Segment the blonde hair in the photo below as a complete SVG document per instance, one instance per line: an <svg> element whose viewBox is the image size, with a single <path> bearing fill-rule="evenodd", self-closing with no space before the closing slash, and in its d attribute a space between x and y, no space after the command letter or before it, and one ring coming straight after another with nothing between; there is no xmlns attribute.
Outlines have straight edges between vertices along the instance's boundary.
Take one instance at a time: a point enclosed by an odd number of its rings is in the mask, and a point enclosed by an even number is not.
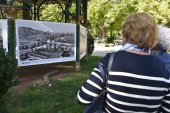
<svg viewBox="0 0 170 113"><path fill-rule="evenodd" d="M122 35L124 38L126 43L127 42L133 44L135 44L141 47L148 48L154 48L157 42L158 38L158 32L157 25L155 21L153 16L147 13L139 12L141 13L137 12L139 13L134 13L129 15L124 21L124 23L122 29Z"/></svg>

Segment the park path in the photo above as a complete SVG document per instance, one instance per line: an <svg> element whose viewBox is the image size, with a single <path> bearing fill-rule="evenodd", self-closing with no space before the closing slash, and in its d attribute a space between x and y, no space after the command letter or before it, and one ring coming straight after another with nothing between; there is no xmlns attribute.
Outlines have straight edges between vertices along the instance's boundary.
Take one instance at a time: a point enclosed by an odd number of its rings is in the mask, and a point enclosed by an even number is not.
<svg viewBox="0 0 170 113"><path fill-rule="evenodd" d="M119 50L121 50L119 49L123 46L119 45L118 45L106 47L103 45L99 44L95 44L95 46L94 50L92 54L92 56L98 56L102 57L106 55L108 53L115 52Z"/></svg>
<svg viewBox="0 0 170 113"><path fill-rule="evenodd" d="M33 86L38 85L38 86L46 84L48 85L51 84L49 80L49 78L54 80L59 79L57 80L61 79L70 73L74 71L75 71L74 64L73 62L68 62L70 63L66 63L60 64L62 63L50 64L42 65L32 66L22 67L18 69L17 78L17 80L20 82L15 86L10 89L16 92L16 93L21 94L26 90L26 88L32 85Z"/></svg>

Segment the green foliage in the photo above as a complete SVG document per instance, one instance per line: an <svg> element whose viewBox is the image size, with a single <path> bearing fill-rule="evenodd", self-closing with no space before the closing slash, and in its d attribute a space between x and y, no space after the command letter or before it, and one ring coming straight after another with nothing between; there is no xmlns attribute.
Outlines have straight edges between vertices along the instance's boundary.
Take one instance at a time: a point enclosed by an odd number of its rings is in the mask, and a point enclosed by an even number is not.
<svg viewBox="0 0 170 113"><path fill-rule="evenodd" d="M93 34L98 35L102 36L101 35L101 33L104 26L106 27L110 27L108 26L109 24L108 16L109 16L111 15L107 15L108 11L111 9L111 5L108 0L91 0L89 4L89 8L88 6L89 10L88 14L89 16L89 20L91 24L91 29Z"/></svg>
<svg viewBox="0 0 170 113"><path fill-rule="evenodd" d="M40 86L32 86L27 89L25 93L18 95L17 93L13 92L7 94L6 97L7 106L9 109L9 113L82 113L82 112L86 106L79 103L77 99L77 93L80 88L85 81L86 81L95 65L101 58L100 57L88 56L88 61L84 59L80 61L82 66L80 71L77 71L70 74L64 78L60 80L55 80L51 81L52 85L53 86L46 86L48 85Z"/></svg>
<svg viewBox="0 0 170 113"><path fill-rule="evenodd" d="M116 38L116 36L111 36L107 38L107 43L114 43L114 41Z"/></svg>
<svg viewBox="0 0 170 113"><path fill-rule="evenodd" d="M88 18L91 24L91 29L93 37L94 36L102 36L102 31L103 27L107 27L108 29L108 35L110 35L110 31L119 30L121 29L122 23L125 17L129 14L133 12L148 12L152 14L155 17L158 24L164 24L169 25L170 11L170 4L169 0L121 0L124 2L120 3L116 2L116 0L90 0L88 4ZM42 5L42 7L40 9L40 19L43 20L52 21L56 21L60 20L62 11L61 10L58 6L57 4L49 4L47 5ZM75 14L76 10L75 2L74 2L69 9L72 14ZM17 6L22 6L22 5L21 1L14 1L14 5ZM22 18L22 11L19 11L16 18ZM71 4L72 1L73 0L69 0Z"/></svg>
<svg viewBox="0 0 170 113"><path fill-rule="evenodd" d="M40 13L39 11L40 15L39 13L40 17L40 20L53 21L60 21L62 18L62 14L63 16L61 8L58 8L58 4L49 4L47 5L42 5L40 9Z"/></svg>
<svg viewBox="0 0 170 113"><path fill-rule="evenodd" d="M1 111L2 110L6 109L5 108L1 108L2 107L3 107L3 97L4 95L8 90L11 86L14 78L15 77L16 67L16 60L10 57L9 57L7 53L5 53L5 50L1 48L0 49L0 65L1 63L0 68L0 104L2 105L0 105L0 113L3 113L3 111Z"/></svg>
<svg viewBox="0 0 170 113"><path fill-rule="evenodd" d="M90 24L91 22L91 27L92 35L97 36L103 36L103 27L107 27L107 36L116 35L114 36L119 35L115 32L121 30L122 23L126 16L133 12L147 12L153 15L155 18L158 24L163 24L169 26L170 26L170 4L169 0L164 0L160 1L156 0L123 0L123 2L118 4L118 3L113 0L91 0L89 3L88 11L89 19Z"/></svg>
<svg viewBox="0 0 170 113"><path fill-rule="evenodd" d="M142 1L144 0L139 0L139 1L138 5L141 7L138 7L138 11L147 12L148 12L154 16L155 17L158 24L167 24L170 18L170 10L169 6L170 8L170 4L169 0L163 0L159 2L160 1L152 0L148 0Z"/></svg>
<svg viewBox="0 0 170 113"><path fill-rule="evenodd" d="M136 2L125 2L122 4L118 4L115 2L111 2L107 0L101 0L95 1L97 0L91 0L89 4L89 20L91 24L91 28L94 35L97 35L102 36L102 33L103 27L107 27L108 34L109 36L113 34L110 33L110 31L117 31L121 29L122 22L127 15L132 12L135 12L136 10Z"/></svg>

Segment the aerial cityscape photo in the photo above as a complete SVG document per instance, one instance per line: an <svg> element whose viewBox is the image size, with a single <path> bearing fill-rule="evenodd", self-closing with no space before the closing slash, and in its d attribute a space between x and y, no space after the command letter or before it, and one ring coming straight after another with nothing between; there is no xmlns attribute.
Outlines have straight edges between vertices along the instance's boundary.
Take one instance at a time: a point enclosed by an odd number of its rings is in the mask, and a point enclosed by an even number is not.
<svg viewBox="0 0 170 113"><path fill-rule="evenodd" d="M20 27L18 28L19 36L19 48L20 60L23 61L35 60L44 59L57 58L66 57L70 57L74 56L74 50L75 44L74 37L74 33L62 32L54 32L37 30L33 28L29 27Z"/></svg>

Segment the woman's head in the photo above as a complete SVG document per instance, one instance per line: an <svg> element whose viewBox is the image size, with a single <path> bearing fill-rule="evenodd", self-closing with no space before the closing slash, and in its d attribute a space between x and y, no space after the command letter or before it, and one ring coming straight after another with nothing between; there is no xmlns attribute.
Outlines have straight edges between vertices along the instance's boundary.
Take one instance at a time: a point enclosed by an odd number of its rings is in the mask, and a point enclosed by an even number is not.
<svg viewBox="0 0 170 113"><path fill-rule="evenodd" d="M124 23L122 29L122 35L124 38L125 42L138 45L138 46L147 48L151 48L155 47L156 44L158 39L158 32L156 23L154 19L150 14L141 12L142 13L134 13L129 15L124 21Z"/></svg>
<svg viewBox="0 0 170 113"><path fill-rule="evenodd" d="M167 27L162 25L158 25L157 28L158 26L159 38L158 42L155 48L153 49L161 51L162 50L166 50L167 51L169 49L170 45L170 28Z"/></svg>

